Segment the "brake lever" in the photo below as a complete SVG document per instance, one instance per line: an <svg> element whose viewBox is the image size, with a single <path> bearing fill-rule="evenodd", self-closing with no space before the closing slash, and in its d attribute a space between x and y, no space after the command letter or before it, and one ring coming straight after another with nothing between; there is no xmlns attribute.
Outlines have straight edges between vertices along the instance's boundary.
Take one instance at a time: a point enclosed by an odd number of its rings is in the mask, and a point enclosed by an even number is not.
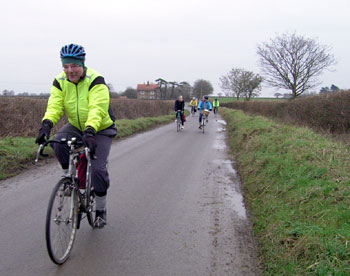
<svg viewBox="0 0 350 276"><path fill-rule="evenodd" d="M40 154L41 155L43 148L43 144L40 144L36 155L35 162L36 164L38 162L39 158Z"/></svg>

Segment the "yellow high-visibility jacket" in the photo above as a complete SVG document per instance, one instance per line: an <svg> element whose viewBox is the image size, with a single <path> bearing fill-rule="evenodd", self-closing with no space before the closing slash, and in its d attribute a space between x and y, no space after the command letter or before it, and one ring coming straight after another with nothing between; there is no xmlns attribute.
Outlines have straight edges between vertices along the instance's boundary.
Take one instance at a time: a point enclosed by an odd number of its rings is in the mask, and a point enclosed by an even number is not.
<svg viewBox="0 0 350 276"><path fill-rule="evenodd" d="M191 100L189 105L192 106L198 107L197 106L198 104L196 100Z"/></svg>
<svg viewBox="0 0 350 276"><path fill-rule="evenodd" d="M213 107L219 107L220 105L219 101L215 101L214 99L213 103Z"/></svg>
<svg viewBox="0 0 350 276"><path fill-rule="evenodd" d="M85 66L85 76L76 84L69 81L65 73L63 72L56 77L51 88L51 93L43 120L48 119L55 125L65 112L68 119L69 123L81 131L85 130L87 126L93 127L96 132L107 128L114 124L114 116L110 109L110 99L109 90L102 76L97 72Z"/></svg>

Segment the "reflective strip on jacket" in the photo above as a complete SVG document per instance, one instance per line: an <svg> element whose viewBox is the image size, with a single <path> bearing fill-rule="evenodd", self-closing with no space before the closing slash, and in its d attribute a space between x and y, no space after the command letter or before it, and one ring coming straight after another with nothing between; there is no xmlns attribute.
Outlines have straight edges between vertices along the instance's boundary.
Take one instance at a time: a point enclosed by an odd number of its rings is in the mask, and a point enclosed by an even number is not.
<svg viewBox="0 0 350 276"><path fill-rule="evenodd" d="M56 124L65 112L68 119L69 123L81 131L85 130L87 126L93 127L96 132L107 128L113 125L115 119L113 114L109 112L110 100L109 90L102 76L97 72L85 66L85 77L76 84L69 81L65 73L63 72L56 77L51 88L51 94L48 103L47 109L45 114L43 120L48 119L52 121L54 126Z"/></svg>

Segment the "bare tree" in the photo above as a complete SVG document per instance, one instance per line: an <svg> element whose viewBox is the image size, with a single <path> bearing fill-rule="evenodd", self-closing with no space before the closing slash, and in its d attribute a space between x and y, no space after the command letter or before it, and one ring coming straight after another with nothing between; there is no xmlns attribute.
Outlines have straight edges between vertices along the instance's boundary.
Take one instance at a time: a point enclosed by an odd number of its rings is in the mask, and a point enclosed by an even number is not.
<svg viewBox="0 0 350 276"><path fill-rule="evenodd" d="M109 89L109 90L111 93L116 92L112 83L107 83L107 85Z"/></svg>
<svg viewBox="0 0 350 276"><path fill-rule="evenodd" d="M284 34L277 36L268 43L264 43L258 45L257 52L262 70L265 76L265 80L270 86L290 90L293 98L297 97L309 89L313 88L319 84L317 77L320 76L323 70L335 64L334 56L330 52L330 48L319 44L316 40L302 37L294 33L292 34Z"/></svg>
<svg viewBox="0 0 350 276"><path fill-rule="evenodd" d="M192 87L191 86L188 82L184 81L183 81L179 83L178 84L178 88L185 101L189 101L191 96Z"/></svg>
<svg viewBox="0 0 350 276"><path fill-rule="evenodd" d="M127 87L125 91L120 95L125 96L128 98L132 98L136 99L137 97L137 90L131 87Z"/></svg>
<svg viewBox="0 0 350 276"><path fill-rule="evenodd" d="M171 88L171 92L170 99L174 99L174 95L175 87L179 86L177 85L179 84L175 81L171 82L168 82L169 85L170 83L172 87Z"/></svg>
<svg viewBox="0 0 350 276"><path fill-rule="evenodd" d="M277 92L273 95L278 99L281 95L282 97L282 94L278 92Z"/></svg>
<svg viewBox="0 0 350 276"><path fill-rule="evenodd" d="M234 68L226 75L222 75L224 76L220 77L221 84L220 85L222 89L226 92L226 96L233 96L237 98L238 99L239 98L241 94L241 90L239 86L239 80L241 73L243 69L239 68Z"/></svg>
<svg viewBox="0 0 350 276"><path fill-rule="evenodd" d="M167 94L167 86L168 82L165 80L161 78L157 78L159 79L154 80L158 83L161 95L161 99L165 99ZM165 90L163 93L162 86L163 84L165 88Z"/></svg>
<svg viewBox="0 0 350 276"><path fill-rule="evenodd" d="M261 88L261 83L263 82L263 78L258 74L256 74L250 71L244 71L242 72L241 81L241 90L246 100L250 100L252 97L256 97L260 94Z"/></svg>
<svg viewBox="0 0 350 276"><path fill-rule="evenodd" d="M199 99L201 99L204 95L208 95L212 94L213 90L213 86L212 85L209 81L201 79L197 79L199 80L196 80L193 86L193 95Z"/></svg>
<svg viewBox="0 0 350 276"><path fill-rule="evenodd" d="M9 90L5 89L4 91L3 89L2 95L5 96L11 97L15 96L15 92L13 90Z"/></svg>
<svg viewBox="0 0 350 276"><path fill-rule="evenodd" d="M263 80L261 76L250 71L240 68L233 68L227 75L220 78L221 84L221 88L229 94L234 95L237 99L241 96L244 96L247 101L252 97L258 96L261 89L261 84Z"/></svg>

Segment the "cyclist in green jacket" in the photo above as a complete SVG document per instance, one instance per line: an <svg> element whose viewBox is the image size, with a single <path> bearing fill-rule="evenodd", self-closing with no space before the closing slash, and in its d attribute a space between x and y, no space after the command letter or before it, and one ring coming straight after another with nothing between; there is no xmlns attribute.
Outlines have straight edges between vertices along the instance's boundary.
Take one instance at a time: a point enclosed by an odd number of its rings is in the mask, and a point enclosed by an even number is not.
<svg viewBox="0 0 350 276"><path fill-rule="evenodd" d="M106 223L106 198L110 180L107 169L107 160L111 146L112 138L116 136L117 130L114 123L115 118L110 108L110 99L109 90L103 77L97 72L85 65L85 51L82 46L74 44L70 44L62 47L60 54L63 67L63 72L56 76L53 83L49 100L36 143L41 144L50 136L51 129L62 117L64 112L68 119L68 123L59 130L54 139L60 141L62 138L81 137L90 150L91 154L96 157L92 161L91 167L92 171L92 183L95 191L96 199L96 216L95 225L101 229ZM67 145L61 144L54 144L53 147L57 158L64 170L68 168L68 161L69 150Z"/></svg>
<svg viewBox="0 0 350 276"><path fill-rule="evenodd" d="M218 111L220 103L219 102L217 98L215 98L215 100L213 102L213 107L214 113L215 115Z"/></svg>

